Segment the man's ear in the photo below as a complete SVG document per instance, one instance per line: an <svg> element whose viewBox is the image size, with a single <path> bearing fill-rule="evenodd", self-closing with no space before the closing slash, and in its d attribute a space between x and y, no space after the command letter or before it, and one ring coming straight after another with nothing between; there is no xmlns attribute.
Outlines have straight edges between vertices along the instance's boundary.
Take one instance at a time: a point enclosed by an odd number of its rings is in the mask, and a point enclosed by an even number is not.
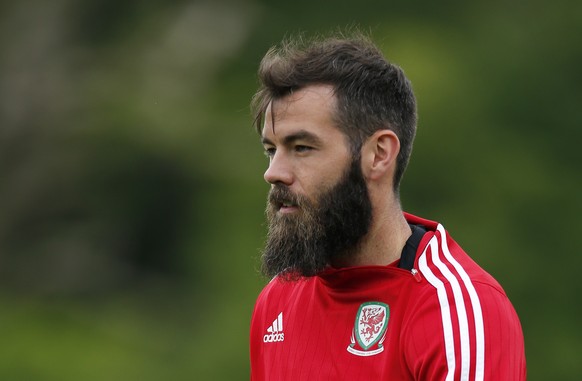
<svg viewBox="0 0 582 381"><path fill-rule="evenodd" d="M398 137L393 131L387 129L383 129L377 131L367 139L362 148L362 170L365 177L371 180L377 180L388 175L392 178L396 162L396 159L400 149L400 143Z"/></svg>

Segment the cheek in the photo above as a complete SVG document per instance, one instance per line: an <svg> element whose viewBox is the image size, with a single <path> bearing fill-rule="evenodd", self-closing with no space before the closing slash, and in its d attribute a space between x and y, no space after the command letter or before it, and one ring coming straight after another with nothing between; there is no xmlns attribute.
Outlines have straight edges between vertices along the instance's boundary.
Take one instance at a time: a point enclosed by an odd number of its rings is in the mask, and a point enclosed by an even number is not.
<svg viewBox="0 0 582 381"><path fill-rule="evenodd" d="M321 194L327 192L337 184L342 178L346 171L346 167L340 167L336 165L331 165L326 167L322 167L314 171L306 177L302 185L303 190L308 197L313 202L317 202Z"/></svg>

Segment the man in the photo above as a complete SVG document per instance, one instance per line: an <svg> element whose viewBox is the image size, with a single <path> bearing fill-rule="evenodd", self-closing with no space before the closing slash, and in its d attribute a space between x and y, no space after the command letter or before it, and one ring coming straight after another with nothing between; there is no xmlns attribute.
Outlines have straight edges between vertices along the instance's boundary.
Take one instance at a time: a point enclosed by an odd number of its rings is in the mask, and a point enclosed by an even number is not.
<svg viewBox="0 0 582 381"><path fill-rule="evenodd" d="M269 160L265 180L271 184L267 209L269 232L262 259L263 273L272 278L258 298L252 318L250 338L251 376L254 380L526 380L523 337L518 317L500 285L487 273L471 260L440 224L405 213L400 208L399 185L409 159L416 128L416 105L411 86L401 69L385 60L379 50L364 36L312 40L305 43L288 41L266 53L259 70L260 87L253 100L257 128Z"/></svg>

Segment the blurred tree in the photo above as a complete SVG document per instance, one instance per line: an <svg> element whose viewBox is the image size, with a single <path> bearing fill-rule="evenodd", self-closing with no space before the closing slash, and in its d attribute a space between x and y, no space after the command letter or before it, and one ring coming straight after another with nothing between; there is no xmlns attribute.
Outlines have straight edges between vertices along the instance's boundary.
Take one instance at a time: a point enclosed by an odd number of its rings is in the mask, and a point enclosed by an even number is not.
<svg viewBox="0 0 582 381"><path fill-rule="evenodd" d="M255 269L264 231L262 210L267 187L260 176L266 165L249 116L248 103L256 85L255 69L265 51L287 34L302 31L308 35L350 25L368 30L389 58L404 68L413 83L419 101L420 125L415 150L402 190L404 208L443 222L475 259L500 280L518 310L524 327L531 380L577 380L582 369L576 353L582 339L578 325L580 284L575 270L582 264L573 240L582 208L578 190L582 183L579 172L582 114L580 81L582 4L565 0L554 2L389 2L377 0L321 2L271 0L203 1L26 0L0 2L0 302L4 311L0 332L6 344L0 349L0 379L70 380L135 379L236 379L247 373L247 328L254 299L264 282Z"/></svg>

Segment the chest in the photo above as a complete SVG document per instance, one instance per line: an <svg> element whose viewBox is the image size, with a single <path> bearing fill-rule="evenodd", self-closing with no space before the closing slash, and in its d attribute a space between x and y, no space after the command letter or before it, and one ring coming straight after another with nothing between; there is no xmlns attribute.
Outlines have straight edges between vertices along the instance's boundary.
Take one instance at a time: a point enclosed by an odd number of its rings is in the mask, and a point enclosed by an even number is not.
<svg viewBox="0 0 582 381"><path fill-rule="evenodd" d="M307 284L274 292L261 302L264 307L253 319L251 334L251 353L254 379L301 380L318 380L341 379L359 380L380 379L395 379L404 380L400 346L402 328L408 299L402 291L401 285L397 281L380 283L374 287L334 290L317 283Z"/></svg>

